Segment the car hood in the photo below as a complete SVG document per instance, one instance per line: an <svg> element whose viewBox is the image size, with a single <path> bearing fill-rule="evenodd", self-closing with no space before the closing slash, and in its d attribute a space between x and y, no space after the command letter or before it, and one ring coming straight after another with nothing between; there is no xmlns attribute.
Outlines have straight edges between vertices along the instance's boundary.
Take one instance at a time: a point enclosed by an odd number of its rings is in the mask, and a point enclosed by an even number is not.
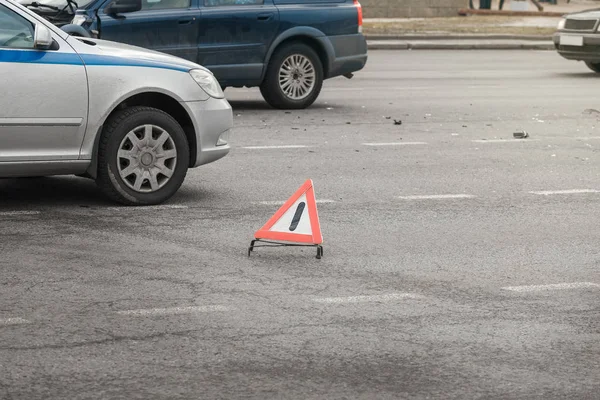
<svg viewBox="0 0 600 400"><path fill-rule="evenodd" d="M85 64L91 64L100 65L104 63L109 64L136 65L162 67L186 71L194 69L202 69L210 72L209 70L197 64L187 60L167 54L142 48L121 43L97 39L75 37L71 36L69 40L76 41L76 49L83 57Z"/></svg>

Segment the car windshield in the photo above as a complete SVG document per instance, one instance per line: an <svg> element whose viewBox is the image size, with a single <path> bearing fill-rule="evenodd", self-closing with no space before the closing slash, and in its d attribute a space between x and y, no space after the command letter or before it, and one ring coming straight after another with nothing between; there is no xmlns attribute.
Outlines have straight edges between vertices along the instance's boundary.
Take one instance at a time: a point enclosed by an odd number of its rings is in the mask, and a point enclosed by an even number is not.
<svg viewBox="0 0 600 400"><path fill-rule="evenodd" d="M61 9L67 6L67 0L40 0L35 2L41 5L46 5L52 7L60 8ZM84 8L95 0L75 0L79 8ZM18 0L19 4L26 5L31 4L35 0Z"/></svg>

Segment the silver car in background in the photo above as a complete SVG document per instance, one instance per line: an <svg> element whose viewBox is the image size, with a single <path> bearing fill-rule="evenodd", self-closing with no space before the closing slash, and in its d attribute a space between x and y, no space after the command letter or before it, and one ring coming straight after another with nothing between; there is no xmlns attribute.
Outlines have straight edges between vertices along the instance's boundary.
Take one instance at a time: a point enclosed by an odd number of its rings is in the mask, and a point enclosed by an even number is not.
<svg viewBox="0 0 600 400"><path fill-rule="evenodd" d="M0 178L75 174L93 178L108 197L123 204L134 205L158 204L170 198L183 183L188 169L218 160L229 152L229 135L233 121L231 108L214 76L206 69L194 63L164 54L102 40L76 38L68 35L27 9L10 0L0 0Z"/></svg>

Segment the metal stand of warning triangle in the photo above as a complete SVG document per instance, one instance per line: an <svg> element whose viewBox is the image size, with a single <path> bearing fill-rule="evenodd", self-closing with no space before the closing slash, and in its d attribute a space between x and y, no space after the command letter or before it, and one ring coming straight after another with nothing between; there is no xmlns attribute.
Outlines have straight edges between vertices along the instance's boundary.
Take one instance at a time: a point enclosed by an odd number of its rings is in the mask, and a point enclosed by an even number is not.
<svg viewBox="0 0 600 400"><path fill-rule="evenodd" d="M266 247L316 247L317 251L316 259L321 259L324 254L323 246L321 245L296 244L282 243L262 240L260 239L256 239L252 241L248 250L248 256L250 257L251 253L255 248ZM256 242L265 243L264 245L256 245Z"/></svg>
<svg viewBox="0 0 600 400"><path fill-rule="evenodd" d="M312 180L307 180L284 204L269 220L261 229L256 232L248 250L248 257L257 247L316 247L317 251L316 259L321 259L324 254L322 243L323 241L317 209L313 184ZM257 245L257 242L262 244Z"/></svg>

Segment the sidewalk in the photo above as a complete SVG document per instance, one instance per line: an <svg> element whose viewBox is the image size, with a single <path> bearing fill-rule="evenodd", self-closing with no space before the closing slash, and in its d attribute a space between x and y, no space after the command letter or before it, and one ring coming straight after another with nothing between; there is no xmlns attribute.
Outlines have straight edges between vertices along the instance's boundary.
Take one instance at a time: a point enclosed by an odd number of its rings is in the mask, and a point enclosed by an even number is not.
<svg viewBox="0 0 600 400"><path fill-rule="evenodd" d="M364 30L370 50L381 49L395 50L418 49L520 49L555 50L551 38L561 17L530 16L470 15L445 18L389 19L364 19ZM541 3L546 11L564 14L600 7L600 0L573 0L568 4L563 0L559 0L557 5ZM510 0L506 0L502 10L511 10ZM492 8L498 10L498 0L494 0ZM530 2L530 11L536 11L536 7ZM478 7L478 0L474 0L475 7Z"/></svg>
<svg viewBox="0 0 600 400"><path fill-rule="evenodd" d="M446 39L444 40L368 40L368 49L371 50L554 50L555 48L552 41L544 40L495 39L494 40L486 39Z"/></svg>

